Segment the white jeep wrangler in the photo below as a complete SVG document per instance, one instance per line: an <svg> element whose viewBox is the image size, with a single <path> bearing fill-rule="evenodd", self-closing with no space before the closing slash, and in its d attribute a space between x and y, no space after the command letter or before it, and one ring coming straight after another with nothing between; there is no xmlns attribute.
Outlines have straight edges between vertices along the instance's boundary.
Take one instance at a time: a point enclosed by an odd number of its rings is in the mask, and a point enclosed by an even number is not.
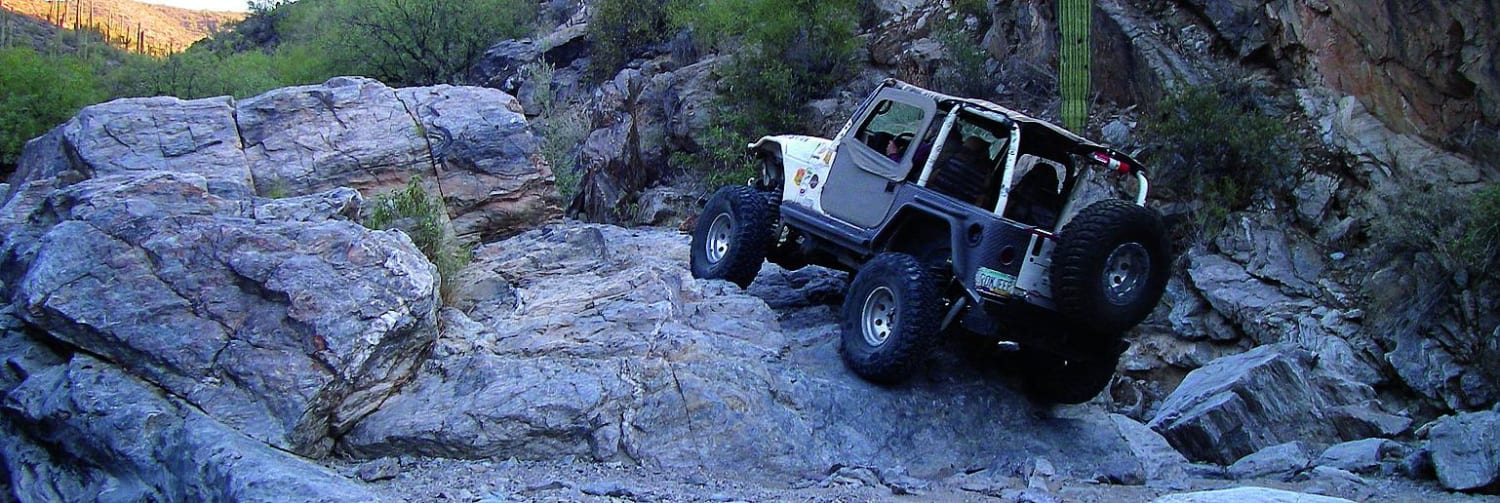
<svg viewBox="0 0 1500 503"><path fill-rule="evenodd" d="M1159 302L1170 272L1169 244L1159 214L1143 205L1149 188L1142 166L1125 154L1052 125L985 101L947 96L894 80L886 80L864 101L834 140L792 135L766 136L748 147L765 162L761 175L748 186L723 186L707 200L693 233L690 266L695 277L726 279L747 288L767 260L792 270L811 263L854 273L841 313L842 356L849 368L868 380L887 384L903 379L940 335L959 329L992 339L1000 350L1019 351L1027 392L1038 400L1073 403L1090 400L1111 381L1120 355L1127 346L1120 335L1143 320Z"/></svg>

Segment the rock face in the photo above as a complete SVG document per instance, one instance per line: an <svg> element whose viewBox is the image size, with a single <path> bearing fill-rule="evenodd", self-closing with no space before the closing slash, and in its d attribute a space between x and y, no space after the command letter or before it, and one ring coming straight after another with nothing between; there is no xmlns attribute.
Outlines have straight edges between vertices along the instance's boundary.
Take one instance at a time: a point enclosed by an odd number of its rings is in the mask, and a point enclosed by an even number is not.
<svg viewBox="0 0 1500 503"><path fill-rule="evenodd" d="M1442 418L1431 427L1427 446L1440 481L1446 488L1465 491L1484 491L1493 493L1500 490L1500 412L1486 411Z"/></svg>
<svg viewBox="0 0 1500 503"><path fill-rule="evenodd" d="M24 500L243 500L378 501L361 485L297 457L323 457L340 437L410 379L437 339L438 280L435 268L400 231L372 231L354 222L365 203L357 188L372 191L415 174L434 173L458 224L478 236L504 233L534 215L549 173L535 163L535 146L512 99L494 90L446 87L393 90L366 79L335 79L324 85L278 90L238 104L226 98L190 101L164 98L121 100L85 109L77 118L29 144L0 209L0 392L0 447L9 485Z"/></svg>
<svg viewBox="0 0 1500 503"><path fill-rule="evenodd" d="M47 180L62 186L88 178L156 170L203 175L215 195L232 198L253 194L275 198L319 193L341 187L353 187L369 197L401 186L416 175L431 180L450 207L449 215L461 237L480 240L511 234L555 212L543 199L551 190L551 172L537 161L537 145L514 98L496 90L443 86L394 90L370 79L339 77L320 85L285 88L237 102L225 97L186 101L170 98L123 99L86 108L75 119L29 144L10 185L17 192L25 182Z"/></svg>
<svg viewBox="0 0 1500 503"><path fill-rule="evenodd" d="M1366 386L1329 372L1318 365L1312 354L1284 343L1259 347L1244 353L1219 359L1191 373L1166 400L1149 424L1191 459L1227 464L1262 448L1296 440L1326 444L1352 437L1357 433L1341 431L1328 412L1337 406L1370 399L1373 392Z"/></svg>
<svg viewBox="0 0 1500 503"><path fill-rule="evenodd" d="M356 502L384 500L365 488L323 468L276 449L233 430L192 407L175 400L109 364L78 353L65 365L53 366L31 376L9 393L4 403L5 419L0 419L0 430L5 432L0 448L9 470L14 494L20 501L71 501L105 499L116 501L285 501Z"/></svg>
<svg viewBox="0 0 1500 503"><path fill-rule="evenodd" d="M747 296L727 282L693 280L685 268L687 237L659 230L626 230L606 226L568 225L549 227L479 249L470 271L505 279L512 289L500 302L477 302L467 312L445 310L445 334L415 381L344 436L339 448L358 457L417 454L470 458L509 457L544 459L570 455L599 460L633 460L649 466L806 475L838 465L904 470L922 478L990 466L1014 467L1034 457L1047 456L1063 471L1090 478L1101 470L1148 482L1172 475L1169 461L1146 463L1144 453L1160 451L1161 439L1137 424L1130 436L1143 439L1127 446L1118 427L1108 420L1037 418L1026 401L1003 385L994 374L965 361L946 361L909 385L889 389L869 385L848 373L838 359L829 302L839 300L844 285L837 275L815 268L790 273L768 266ZM791 311L779 320L766 303Z"/></svg>
<svg viewBox="0 0 1500 503"><path fill-rule="evenodd" d="M158 172L135 177L113 176L89 180L49 193L42 206L26 207L29 197L17 197L0 218L0 229L7 232L5 263L11 303L28 324L71 346L95 354L168 391L248 435L281 448L316 457L328 451L333 436L378 405L434 337L436 271L402 233L370 231L354 223L327 217L309 222L255 220L253 206L210 194L207 181L198 175ZM13 239L28 234L38 235L35 241ZM313 195L308 201L318 207L323 200Z"/></svg>

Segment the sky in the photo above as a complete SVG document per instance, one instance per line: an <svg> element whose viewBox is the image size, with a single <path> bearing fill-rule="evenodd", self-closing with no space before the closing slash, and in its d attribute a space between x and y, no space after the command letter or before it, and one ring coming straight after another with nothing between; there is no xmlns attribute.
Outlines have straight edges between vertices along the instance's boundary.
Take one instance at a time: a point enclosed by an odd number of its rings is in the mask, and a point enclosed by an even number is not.
<svg viewBox="0 0 1500 503"><path fill-rule="evenodd" d="M247 0L137 0L147 3L202 10L227 11L248 11Z"/></svg>

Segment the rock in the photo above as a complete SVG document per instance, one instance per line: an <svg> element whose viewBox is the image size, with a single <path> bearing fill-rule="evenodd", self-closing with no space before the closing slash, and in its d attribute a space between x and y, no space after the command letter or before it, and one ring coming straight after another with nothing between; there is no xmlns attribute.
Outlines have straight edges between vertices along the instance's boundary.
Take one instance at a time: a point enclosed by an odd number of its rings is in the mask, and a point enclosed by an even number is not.
<svg viewBox="0 0 1500 503"><path fill-rule="evenodd" d="M1409 430L1413 422L1410 418L1387 413L1380 410L1373 401L1359 404L1335 407L1329 410L1329 414L1338 429L1348 436L1362 437L1395 437L1405 433Z"/></svg>
<svg viewBox="0 0 1500 503"><path fill-rule="evenodd" d="M470 87L437 86L396 90L396 94L409 112L414 115L428 138L433 159L439 167L437 181L456 233L460 239L476 242L487 242L536 226L556 213L544 201L553 191L551 170L540 160L538 140L532 135L517 103L511 96L489 89Z"/></svg>
<svg viewBox="0 0 1500 503"><path fill-rule="evenodd" d="M597 481L595 482L589 482L578 486L578 491L588 495L615 498L636 499L636 492L618 481Z"/></svg>
<svg viewBox="0 0 1500 503"><path fill-rule="evenodd" d="M1431 426L1425 450L1430 452L1439 482L1447 489L1466 491L1493 492L1500 488L1500 412L1483 411L1449 416L1440 419Z"/></svg>
<svg viewBox="0 0 1500 503"><path fill-rule="evenodd" d="M1500 121L1500 75L1494 60L1474 56L1495 53L1500 41L1487 17L1487 6L1466 2L1436 2L1419 17L1388 8L1389 4L1341 0L1317 2L1291 2L1249 12L1260 19L1259 31L1274 33L1266 59L1310 82L1320 82L1344 95L1357 96L1358 101L1389 128L1401 134L1419 135L1434 143L1443 143L1458 135L1469 134L1477 123L1492 127Z"/></svg>
<svg viewBox="0 0 1500 503"><path fill-rule="evenodd" d="M1325 496L1261 487L1237 487L1234 488L1165 495L1152 500L1152 503L1354 503L1350 500L1341 498Z"/></svg>
<svg viewBox="0 0 1500 503"><path fill-rule="evenodd" d="M1294 281L1314 290L1322 288L1297 278L1291 256L1284 251L1272 252L1268 250L1286 245L1285 236L1273 231L1268 234L1246 231L1253 239L1223 238L1220 246L1234 251L1243 261L1259 265L1248 267L1225 256L1196 250L1189 253L1188 275L1191 283L1215 311L1231 322L1258 344L1289 343L1315 353L1320 365L1364 383L1379 383L1382 379L1377 367L1379 348L1366 340L1351 336L1359 331L1359 323L1341 311L1324 306L1319 300L1298 294L1288 294L1276 285ZM1269 223L1247 217L1243 222L1250 228L1269 230ZM1308 254L1294 254L1305 258L1317 255L1309 250ZM1251 273L1257 269L1264 278ZM1225 231L1224 235L1241 233Z"/></svg>
<svg viewBox="0 0 1500 503"><path fill-rule="evenodd" d="M261 222L318 222L328 220L338 220L353 221L357 219L361 210L364 206L364 200L358 191L348 188L337 188L324 193L270 200L254 206L253 213L254 219Z"/></svg>
<svg viewBox="0 0 1500 503"><path fill-rule="evenodd" d="M1228 467L1229 475L1240 480L1275 476L1281 479L1286 479L1310 466L1312 457L1307 446L1298 440L1264 448L1238 460Z"/></svg>
<svg viewBox="0 0 1500 503"><path fill-rule="evenodd" d="M36 242L20 244L22 252L5 257L4 267L18 274L10 300L26 323L69 345L100 357L181 398L241 432L277 447L319 457L332 446L331 438L377 406L410 371L435 335L436 278L434 268L402 233L372 231L346 221L266 222L254 220L255 208L211 194L207 180L198 175L158 172L133 178L114 176L89 180L52 193L46 211L60 222L42 224ZM345 200L347 195L327 194L313 199ZM36 221L7 215L0 222ZM8 212L26 212L14 204L6 207Z"/></svg>
<svg viewBox="0 0 1500 503"><path fill-rule="evenodd" d="M1131 144L1132 125L1121 119L1114 119L1101 128L1101 132L1103 141L1108 144L1120 148Z"/></svg>
<svg viewBox="0 0 1500 503"><path fill-rule="evenodd" d="M1407 454L1401 445L1391 440L1378 438L1364 439L1336 444L1328 448L1313 462L1317 465L1327 466L1355 473L1363 474L1376 473L1386 463L1401 459Z"/></svg>
<svg viewBox="0 0 1500 503"><path fill-rule="evenodd" d="M26 182L41 181L60 187L89 178L163 171L200 175L214 194L226 197L240 197L252 193L254 185L236 121L235 102L228 96L187 101L169 97L121 99L83 108L77 116L38 139L28 143L11 181L14 189L19 190Z"/></svg>
<svg viewBox="0 0 1500 503"><path fill-rule="evenodd" d="M160 171L202 175L213 195L235 201L252 194L276 198L316 194L342 187L355 188L368 197L398 188L415 176L434 179L461 237L483 239L512 234L556 213L542 202L551 189L551 172L539 162L538 148L513 97L491 89L445 86L395 90L367 78L338 77L319 85L280 89L238 102L226 97L187 101L167 97L118 100L85 108L77 117L28 145L13 181L12 192L33 181L58 188L90 178Z"/></svg>
<svg viewBox="0 0 1500 503"><path fill-rule="evenodd" d="M1136 459L1140 460L1146 484L1151 487L1168 488L1183 488L1186 484L1187 476L1183 468L1187 461L1181 454L1171 447L1167 441L1153 430L1130 418L1116 414L1110 414L1110 419L1125 438L1127 445Z"/></svg>
<svg viewBox="0 0 1500 503"><path fill-rule="evenodd" d="M1285 344L1258 347L1242 354L1222 358L1190 373L1165 401L1149 424L1190 459L1226 464L1266 447L1296 440L1313 443L1330 443L1343 439L1342 433L1326 418L1328 408L1371 399L1373 391L1367 386L1353 382L1318 365L1312 354Z"/></svg>
<svg viewBox="0 0 1500 503"><path fill-rule="evenodd" d="M1309 227L1316 227L1321 223L1334 194L1339 189L1340 179L1314 172L1305 175L1302 180L1292 192L1295 202L1296 213L1300 222Z"/></svg>
<svg viewBox="0 0 1500 503"><path fill-rule="evenodd" d="M402 469L398 460L394 458L382 458L360 464L356 469L356 473L359 478L366 482L372 482L391 479L401 474Z"/></svg>
<svg viewBox="0 0 1500 503"><path fill-rule="evenodd" d="M23 500L73 501L103 499L117 501L292 501L351 502L384 500L363 487L328 470L247 437L107 363L79 353L67 363L33 375L6 396L4 404L6 435L0 436L0 444L16 495Z"/></svg>
<svg viewBox="0 0 1500 503"><path fill-rule="evenodd" d="M235 109L247 159L254 173L257 192L263 195L278 191L298 195L323 191L335 187L353 187L370 195L403 186L410 177L417 175L432 176L434 172L428 137L394 90L372 79L337 77L322 84L277 89L239 102Z"/></svg>
<svg viewBox="0 0 1500 503"><path fill-rule="evenodd" d="M1345 470L1329 466L1317 466L1302 475L1297 479L1312 483L1305 491L1313 494L1334 495L1344 495L1357 500L1363 501L1369 498L1369 494L1360 494L1367 491L1368 483L1358 475Z"/></svg>
<svg viewBox="0 0 1500 503"><path fill-rule="evenodd" d="M1038 417L1036 408L994 375L991 360L968 362L956 356L898 388L871 386L847 371L837 356L831 303L841 298L841 275L811 267L791 273L768 265L756 283L781 292L770 299L788 310L781 318L761 299L726 282L694 280L686 269L688 237L672 231L569 223L533 231L478 249L470 270L498 276L514 287L515 304L482 304L465 314L483 331L446 332L416 378L341 438L340 451L364 458L398 455L426 455L458 458L515 457L522 459L553 459L569 456L598 461L628 461L667 470L724 470L800 476L836 465L889 470L924 479L970 469L1009 470L1041 455L1055 461L1057 473L1086 477L1107 462L1140 465L1117 428L1106 419ZM911 421L912 414L938 414L942 421Z"/></svg>

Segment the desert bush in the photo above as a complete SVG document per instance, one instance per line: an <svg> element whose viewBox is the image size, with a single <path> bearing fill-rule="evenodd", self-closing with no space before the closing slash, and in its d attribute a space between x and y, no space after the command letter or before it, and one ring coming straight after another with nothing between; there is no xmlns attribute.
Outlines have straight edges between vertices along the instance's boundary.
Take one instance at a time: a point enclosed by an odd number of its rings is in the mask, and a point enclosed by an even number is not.
<svg viewBox="0 0 1500 503"><path fill-rule="evenodd" d="M541 138L541 153L552 169L558 197L566 204L576 195L582 174L577 169L577 160L578 146L582 144L590 132L590 124L586 112L580 109L564 109L552 115L542 117L536 120Z"/></svg>
<svg viewBox="0 0 1500 503"><path fill-rule="evenodd" d="M1172 196L1182 198L1197 197L1200 209L1195 217L1200 228L1211 234L1227 213L1247 207L1255 194L1261 190L1281 191L1288 188L1296 167L1293 153L1297 148L1287 124L1263 111L1261 103L1267 101L1266 96L1249 83L1234 78L1212 84L1186 87L1170 92L1156 104L1154 115L1143 122L1146 136L1153 146L1147 157L1153 167L1153 188Z"/></svg>
<svg viewBox="0 0 1500 503"><path fill-rule="evenodd" d="M469 245L458 242L447 215L447 209L441 199L428 193L420 177L413 177L406 187L375 198L362 222L367 228L379 230L399 229L406 233L422 253L435 265L440 277L440 293L445 301L451 298L455 288L457 275L472 259L472 251Z"/></svg>
<svg viewBox="0 0 1500 503"><path fill-rule="evenodd" d="M707 50L733 55L719 68L721 93L712 124L700 142L704 148L703 154L677 157L678 166L703 173L711 180L731 180L740 184L755 168L744 147L747 140L767 133L794 132L803 129L803 105L827 92L854 71L854 57L861 42L855 37L859 18L857 0L680 0L671 4L668 15L674 27L691 29L697 42Z"/></svg>
<svg viewBox="0 0 1500 503"><path fill-rule="evenodd" d="M988 0L953 0L952 5L952 9L958 13L965 16L973 16L978 18L983 22L989 14L988 7Z"/></svg>
<svg viewBox="0 0 1500 503"><path fill-rule="evenodd" d="M104 97L90 66L85 60L71 57L47 58L27 48L0 49L0 103L0 180L7 178L14 168L26 141L42 134L67 120L83 107L97 102Z"/></svg>
<svg viewBox="0 0 1500 503"><path fill-rule="evenodd" d="M669 35L664 0L597 0L593 6L588 29L590 38L594 44L589 69L589 77L596 83L611 77L632 58L650 46L664 41Z"/></svg>
<svg viewBox="0 0 1500 503"><path fill-rule="evenodd" d="M991 94L996 82L986 69L988 55L975 39L976 35L965 30L961 22L940 19L934 23L933 33L936 40L943 45L949 64L939 69L933 76L933 87L940 92L969 97L985 97Z"/></svg>
<svg viewBox="0 0 1500 503"><path fill-rule="evenodd" d="M1373 222L1370 229L1376 245L1384 251L1400 256L1429 252L1443 269L1473 283L1496 278L1496 269L1500 264L1500 185L1491 184L1464 197L1454 197L1451 189L1428 186L1403 187L1392 199L1395 203L1386 217Z"/></svg>

